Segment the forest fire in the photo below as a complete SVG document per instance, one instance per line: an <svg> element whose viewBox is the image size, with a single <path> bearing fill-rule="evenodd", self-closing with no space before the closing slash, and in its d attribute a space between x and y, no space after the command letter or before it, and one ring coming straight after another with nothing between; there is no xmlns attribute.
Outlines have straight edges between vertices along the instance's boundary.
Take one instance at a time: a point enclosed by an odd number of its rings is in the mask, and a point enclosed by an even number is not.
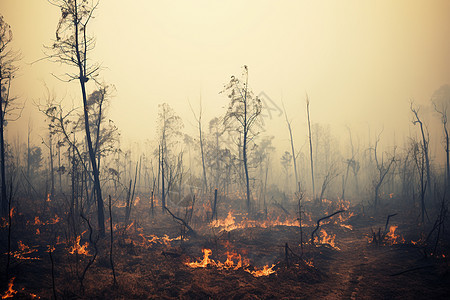
<svg viewBox="0 0 450 300"><path fill-rule="evenodd" d="M450 0L439 0L431 2L378 0L375 5L369 1L234 1L224 4L220 1L119 1L97 0L0 0L0 279L1 299L417 299L447 299L450 294L450 91Z"/></svg>

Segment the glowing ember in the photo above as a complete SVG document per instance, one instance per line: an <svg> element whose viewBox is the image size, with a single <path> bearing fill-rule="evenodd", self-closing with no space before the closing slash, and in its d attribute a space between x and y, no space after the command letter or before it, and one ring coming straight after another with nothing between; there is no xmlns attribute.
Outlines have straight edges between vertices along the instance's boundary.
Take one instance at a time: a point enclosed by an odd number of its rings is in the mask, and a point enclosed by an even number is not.
<svg viewBox="0 0 450 300"><path fill-rule="evenodd" d="M2 299L13 298L17 291L13 289L13 282L15 279L15 277L12 277L8 284L8 290L2 295Z"/></svg>
<svg viewBox="0 0 450 300"><path fill-rule="evenodd" d="M351 225L347 224L338 224L342 227L350 230L353 230L353 227Z"/></svg>
<svg viewBox="0 0 450 300"><path fill-rule="evenodd" d="M47 196L46 202L51 202L50 195L52 194L48 193Z"/></svg>

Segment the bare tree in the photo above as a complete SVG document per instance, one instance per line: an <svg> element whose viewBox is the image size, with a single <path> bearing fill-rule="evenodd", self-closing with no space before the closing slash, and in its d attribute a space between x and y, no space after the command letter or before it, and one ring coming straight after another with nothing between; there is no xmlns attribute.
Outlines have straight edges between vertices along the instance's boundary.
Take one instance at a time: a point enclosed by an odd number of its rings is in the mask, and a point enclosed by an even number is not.
<svg viewBox="0 0 450 300"><path fill-rule="evenodd" d="M309 135L310 155L311 175L312 184L313 194L313 200L315 196L314 171L313 156L312 140L311 131L310 115L309 104L310 103L308 95L306 95L307 115L308 125Z"/></svg>
<svg viewBox="0 0 450 300"><path fill-rule="evenodd" d="M448 121L447 114L448 104L450 101L450 86L447 85L442 87L434 93L433 98L433 103L435 110L439 115L442 123L444 135L444 149L446 153L446 183L447 187L450 187L450 145L449 134L447 126ZM444 95L438 95L442 93Z"/></svg>
<svg viewBox="0 0 450 300"><path fill-rule="evenodd" d="M289 121L286 110L283 103L283 108L288 129L290 138L291 148L292 153L293 163L295 178L295 186L296 186L300 187L299 182L297 170L296 156L294 148L294 143L292 133L291 125L291 121Z"/></svg>
<svg viewBox="0 0 450 300"><path fill-rule="evenodd" d="M413 120L412 122L414 125L419 124L422 138L422 145L426 168L426 173L427 183L429 188L428 189L427 195L431 196L431 173L430 169L429 150L429 135L428 131L426 127L421 120L419 116L419 109L418 109L414 107L412 102L411 101L410 108L411 110L414 116L413 115Z"/></svg>
<svg viewBox="0 0 450 300"><path fill-rule="evenodd" d="M234 128L239 133L242 138L242 156L245 175L247 212L250 213L251 207L250 183L248 165L248 148L249 144L258 133L254 130L257 129L258 123L262 108L261 100L257 97L255 97L248 87L248 67L244 65L244 82L243 82L232 75L230 82L225 87L224 92L226 91L231 101L224 119L224 122L229 125L236 124Z"/></svg>
<svg viewBox="0 0 450 300"><path fill-rule="evenodd" d="M11 83L14 77L14 75L18 69L15 64L20 58L20 54L10 49L10 45L13 39L12 31L9 25L4 20L2 15L0 15L0 156L1 162L0 166L1 178L1 211L3 216L7 216L8 206L7 189L6 180L5 143L4 132L8 122L15 120L21 115L17 112L22 110L17 105L13 105L16 98L10 97L10 93Z"/></svg>
<svg viewBox="0 0 450 300"><path fill-rule="evenodd" d="M90 80L95 81L100 67L99 65L89 61L89 55L95 46L95 39L87 34L87 30L89 23L98 4L98 2L87 0L50 0L51 3L60 9L61 15L56 31L56 39L50 48L53 54L48 57L60 63L75 67L77 71L73 73L66 73L67 81L77 80L79 81L82 97L86 138L89 156L94 179L94 189L96 193L98 223L100 235L105 236L104 211L104 207L99 176L99 171L91 136L91 132L89 118L89 108L86 83Z"/></svg>
<svg viewBox="0 0 450 300"><path fill-rule="evenodd" d="M181 136L181 129L184 127L181 119L167 103L159 104L158 132L159 130L159 154L160 158L161 180L162 187L161 191L162 209L164 213L166 206L166 195L167 197L166 188L170 191L170 185L173 181L174 175L174 171L176 168L177 160L174 156L173 152L177 137ZM169 185L165 186L167 182Z"/></svg>
<svg viewBox="0 0 450 300"><path fill-rule="evenodd" d="M377 174L375 179L373 183L374 187L374 207L376 210L379 200L379 192L382 185L386 176L389 172L391 168L395 161L395 147L393 153L390 158L388 158L386 163L383 152L381 159L378 156L378 145L382 131L378 136L375 142L373 149L374 155L374 159L376 164Z"/></svg>

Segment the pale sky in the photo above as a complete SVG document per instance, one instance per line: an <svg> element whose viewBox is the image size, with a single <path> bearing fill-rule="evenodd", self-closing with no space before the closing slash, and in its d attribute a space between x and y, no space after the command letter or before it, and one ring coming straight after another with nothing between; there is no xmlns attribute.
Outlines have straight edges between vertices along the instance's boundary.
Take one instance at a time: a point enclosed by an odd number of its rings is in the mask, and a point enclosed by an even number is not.
<svg viewBox="0 0 450 300"><path fill-rule="evenodd" d="M202 96L205 129L210 118L224 114L228 101L224 95L219 93L232 75L240 75L243 64L249 66L249 85L257 95L263 91L280 106L283 100L288 111L299 146L304 143L306 129L305 94L310 96L312 121L331 124L333 129L341 131L347 124L366 132L369 124L374 132L384 127L386 135L407 133L411 128L409 102L412 98L419 104L428 104L432 93L442 85L450 83L450 1L390 1L195 1L102 0L100 4L89 32L97 37L96 49L92 52L92 59L101 62L104 68L99 76L116 87L110 114L126 140L138 141L154 138L158 104L168 102L185 121L186 131L195 134L194 121L188 102L196 109ZM22 52L20 75L13 84L13 94L27 101L23 118L9 126L10 134L23 134L30 116L35 124L41 124L33 102L44 96L44 83L60 97L81 106L80 94L77 83L66 84L55 79L50 73L62 74L68 69L47 61L29 64L43 56L43 44L51 45L59 17L59 11L45 0L0 0L0 12L11 26L14 36L14 47ZM285 143L288 137L283 117L274 117L267 121L268 134L276 135L277 143Z"/></svg>

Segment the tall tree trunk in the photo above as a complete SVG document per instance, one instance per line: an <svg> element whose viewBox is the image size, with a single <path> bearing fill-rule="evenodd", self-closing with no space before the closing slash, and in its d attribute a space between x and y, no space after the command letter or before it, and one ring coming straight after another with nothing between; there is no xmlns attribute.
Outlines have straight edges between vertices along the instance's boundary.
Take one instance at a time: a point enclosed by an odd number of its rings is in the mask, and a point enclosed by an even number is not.
<svg viewBox="0 0 450 300"><path fill-rule="evenodd" d="M5 151L4 130L4 126L5 122L4 117L5 117L5 113L3 109L3 104L4 100L0 92L0 149L1 163L0 167L1 173L1 193L2 197L1 201L2 215L6 216L8 212L8 202L6 190L6 182L5 159ZM1 66L0 69L0 75L2 74L1 71ZM0 80L2 79L1 77Z"/></svg>
<svg viewBox="0 0 450 300"><path fill-rule="evenodd" d="M74 21L75 31L75 43L76 57L78 65L79 71L79 81L81 89L83 104L85 130L89 155L90 160L92 168L94 180L94 188L96 192L97 208L97 216L98 220L99 232L101 236L105 236L105 229L104 206L101 189L99 175L99 171L97 167L97 163L92 143L89 120L86 87L85 85L88 79L86 76L86 70L85 66L81 57L78 31L80 30L78 21ZM75 20L78 20L78 15L76 10ZM75 6L77 5L75 0ZM85 31L85 28L81 29Z"/></svg>
<svg viewBox="0 0 450 300"><path fill-rule="evenodd" d="M312 186L313 194L313 200L315 197L315 191L314 176L313 157L312 139L311 132L310 116L309 107L309 100L308 95L306 100L307 104L307 116L308 124L309 136L310 154L311 173Z"/></svg>

